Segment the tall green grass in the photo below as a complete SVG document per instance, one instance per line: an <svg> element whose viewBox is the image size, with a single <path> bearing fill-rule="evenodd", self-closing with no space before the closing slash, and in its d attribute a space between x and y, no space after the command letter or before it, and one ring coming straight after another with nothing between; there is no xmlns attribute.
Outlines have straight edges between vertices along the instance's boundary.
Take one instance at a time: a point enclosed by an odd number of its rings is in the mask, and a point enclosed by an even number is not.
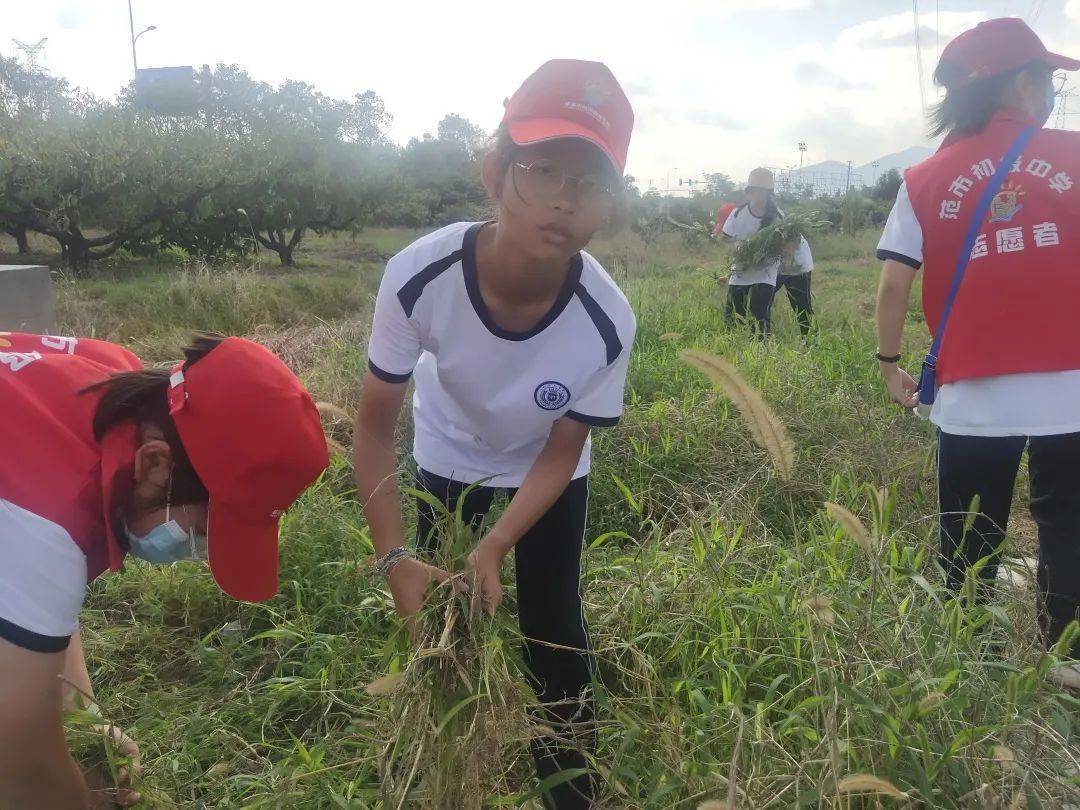
<svg viewBox="0 0 1080 810"><path fill-rule="evenodd" d="M831 246L815 272L819 325L804 342L783 302L777 301L777 336L763 344L722 321L717 256L670 239L649 248L627 236L598 246L638 311L639 333L630 370L627 413L618 428L596 432L584 594L599 665L600 773L604 807L687 808L732 797L742 807L1064 807L1078 792L1077 700L1041 678L1053 659L1038 646L1032 592L1004 589L984 606L947 598L936 562L931 430L889 404L877 378L871 317L875 275L864 240ZM190 564L157 569L135 562L93 584L82 622L102 711L140 743L146 760L141 788L156 806L383 808L397 806L403 796L387 792L387 766L410 758L386 756L405 727L392 696L369 694L364 687L391 671L408 671L414 659L385 587L370 569L371 544L344 460L340 460L284 519L281 594L264 605L239 605L220 595L206 571ZM262 335L299 369L319 397L352 406L363 370L362 328L317 323L337 316L338 300L316 300ZM787 428L796 448L793 476L782 481L730 406L678 353L693 346L724 357L759 391ZM525 734L502 739L489 807L535 802ZM349 317L366 320L371 288L328 253L320 260L357 292ZM862 773L886 780L907 798L852 793L847 778ZM424 775L458 767L450 757L428 764L420 754L408 807L426 800ZM860 517L870 542L858 543L824 508L830 501ZM512 649L516 633L504 623L481 636L479 655ZM453 695L430 679L417 679L441 719ZM116 318L141 306L128 281L116 280ZM239 296L228 284L192 278L190 295ZM72 319L102 290L80 285L66 293ZM914 361L926 338L913 316L908 344ZM288 290L257 276L245 282L288 300ZM176 326L201 313L218 311L210 305L174 312ZM242 323L262 323L258 291ZM416 752L414 735L400 750Z"/></svg>

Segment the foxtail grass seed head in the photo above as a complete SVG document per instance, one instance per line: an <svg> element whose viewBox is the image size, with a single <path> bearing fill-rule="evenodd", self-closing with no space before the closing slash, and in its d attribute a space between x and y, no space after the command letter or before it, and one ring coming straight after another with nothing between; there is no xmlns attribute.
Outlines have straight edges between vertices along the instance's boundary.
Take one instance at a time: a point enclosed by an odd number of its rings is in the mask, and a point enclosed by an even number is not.
<svg viewBox="0 0 1080 810"><path fill-rule="evenodd" d="M374 680L365 686L365 690L369 695L376 696L380 696L390 694L401 688L404 683L407 674L403 672L397 672L395 673L390 673Z"/></svg>
<svg viewBox="0 0 1080 810"><path fill-rule="evenodd" d="M928 711L945 699L946 695L940 691L935 691L928 694L921 699L919 703L919 709L922 713Z"/></svg>
<svg viewBox="0 0 1080 810"><path fill-rule="evenodd" d="M892 782L870 774L853 774L840 779L837 785L837 792L842 795L864 793L883 795L899 799L908 798L908 794L900 790Z"/></svg>
<svg viewBox="0 0 1080 810"><path fill-rule="evenodd" d="M323 418L329 418L335 420L351 422L353 417L343 408L333 403L320 401L315 403L318 411Z"/></svg>
<svg viewBox="0 0 1080 810"><path fill-rule="evenodd" d="M793 474L795 451L784 424L771 410L759 393L746 382L729 362L702 350L688 349L680 352L680 358L689 365L703 373L728 397L739 412L749 430L754 441L768 453L776 470L783 480L790 481Z"/></svg>
<svg viewBox="0 0 1080 810"><path fill-rule="evenodd" d="M1010 748L1003 745L995 745L992 750L994 758L997 762L1001 764L1002 768L1007 771L1013 771L1016 767L1016 757L1014 751Z"/></svg>
<svg viewBox="0 0 1080 810"><path fill-rule="evenodd" d="M803 608L810 612L820 621L826 625L832 626L835 622L835 614L832 608L832 601L829 597L818 595L806 599L803 603Z"/></svg>
<svg viewBox="0 0 1080 810"><path fill-rule="evenodd" d="M874 545L868 532L860 519L844 507L832 502L826 502L825 507L828 514L860 548L868 554L874 554Z"/></svg>

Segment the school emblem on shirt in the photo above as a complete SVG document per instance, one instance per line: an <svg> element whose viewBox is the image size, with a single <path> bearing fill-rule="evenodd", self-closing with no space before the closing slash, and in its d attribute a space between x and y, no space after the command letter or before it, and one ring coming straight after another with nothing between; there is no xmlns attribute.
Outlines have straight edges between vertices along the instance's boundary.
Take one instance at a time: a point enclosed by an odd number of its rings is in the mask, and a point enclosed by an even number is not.
<svg viewBox="0 0 1080 810"><path fill-rule="evenodd" d="M559 410L567 404L570 397L570 393L567 387L558 381L547 381L542 383L535 389L534 398L537 405L544 410L552 411Z"/></svg>
<svg viewBox="0 0 1080 810"><path fill-rule="evenodd" d="M990 222L1009 222L1023 208L1022 199L1026 194L1018 184L1009 182L995 195L990 205Z"/></svg>

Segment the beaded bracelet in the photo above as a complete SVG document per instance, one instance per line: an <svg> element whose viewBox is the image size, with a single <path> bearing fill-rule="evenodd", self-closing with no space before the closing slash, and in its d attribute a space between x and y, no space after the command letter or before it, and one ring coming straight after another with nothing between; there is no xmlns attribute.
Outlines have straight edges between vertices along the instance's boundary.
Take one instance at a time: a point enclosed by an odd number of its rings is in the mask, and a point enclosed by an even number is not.
<svg viewBox="0 0 1080 810"><path fill-rule="evenodd" d="M375 571L381 578L386 579L395 565L403 559L408 558L412 559L414 558L411 552L403 546L399 546L389 551L381 558L376 560L375 565Z"/></svg>

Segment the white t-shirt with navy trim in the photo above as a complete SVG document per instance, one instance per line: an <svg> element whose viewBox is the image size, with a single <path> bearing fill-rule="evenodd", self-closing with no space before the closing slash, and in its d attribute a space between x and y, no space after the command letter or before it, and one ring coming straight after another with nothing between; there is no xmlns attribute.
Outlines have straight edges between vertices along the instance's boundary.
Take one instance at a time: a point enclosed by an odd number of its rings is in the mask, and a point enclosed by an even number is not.
<svg viewBox="0 0 1080 810"><path fill-rule="evenodd" d="M457 223L420 239L389 260L377 297L369 348L369 367L375 376L388 382L404 382L414 375L414 458L424 471L458 481L510 488L519 486L545 444L554 421L565 416L593 426L613 426L621 416L628 363L637 323L626 297L594 258L583 252L575 257L564 285L549 312L528 332L509 332L492 322L477 283L475 252L477 234L485 223ZM590 470L590 445L587 441L573 477L585 476Z"/></svg>
<svg viewBox="0 0 1080 810"><path fill-rule="evenodd" d="M754 267L744 267L733 263L728 281L729 285L740 286L762 283L776 285L779 275L801 275L813 270L813 260L809 245L805 238L800 237L800 242L796 250L790 267L783 267L780 258L770 263ZM723 225L722 234L740 242L754 235L761 229L762 219L751 212L750 207L747 203L732 211ZM778 219L785 215L778 208Z"/></svg>
<svg viewBox="0 0 1080 810"><path fill-rule="evenodd" d="M0 631L0 636L21 647L40 652L57 652L67 647L69 637L78 629L78 617L87 586L87 559L66 529L7 500L0 499Z"/></svg>
<svg viewBox="0 0 1080 810"><path fill-rule="evenodd" d="M1080 432L1080 370L1022 373L961 380L942 385L936 395L930 416L931 421L946 433L958 435L987 436L1045 436ZM895 260L917 270L923 263L923 232L908 195L906 185L902 184L878 245L877 256L880 260Z"/></svg>

